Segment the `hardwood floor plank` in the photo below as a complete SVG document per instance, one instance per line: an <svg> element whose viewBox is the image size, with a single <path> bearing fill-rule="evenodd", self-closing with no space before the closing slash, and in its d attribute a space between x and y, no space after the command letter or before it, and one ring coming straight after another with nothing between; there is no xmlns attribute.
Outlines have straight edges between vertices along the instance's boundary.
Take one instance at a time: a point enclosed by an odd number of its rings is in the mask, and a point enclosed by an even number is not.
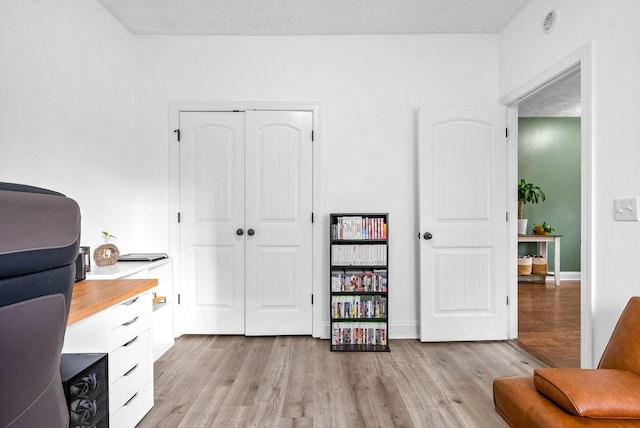
<svg viewBox="0 0 640 428"><path fill-rule="evenodd" d="M553 283L520 283L518 289L518 339L516 343L539 360L552 367L580 367L580 312L581 290L580 281L562 281L560 286L556 287Z"/></svg>
<svg viewBox="0 0 640 428"><path fill-rule="evenodd" d="M291 354L290 352L291 363L289 369L282 412L282 417L289 417L293 419L303 419L313 415L313 392L312 387L309 381L309 374L313 370L309 366L309 359L307 358L311 352L311 341L306 341L296 340L290 337L291 341Z"/></svg>
<svg viewBox="0 0 640 428"><path fill-rule="evenodd" d="M327 347L326 352L328 353L325 366L323 372L328 375L329 385L328 393L330 394L331 424L337 426L365 426L365 421L362 414L355 404L356 400L354 391L350 384L349 380L353 374L353 371L350 364L350 354L344 353L330 353ZM367 354L360 354L361 357Z"/></svg>
<svg viewBox="0 0 640 428"><path fill-rule="evenodd" d="M494 410L492 399L492 380L501 376L529 374L541 363L507 342L449 343L422 343L416 340L392 340L390 353L348 353L330 352L327 341L303 337L184 336L176 340L176 345L155 363L155 406L140 423L139 427L451 427L499 427L504 425Z"/></svg>

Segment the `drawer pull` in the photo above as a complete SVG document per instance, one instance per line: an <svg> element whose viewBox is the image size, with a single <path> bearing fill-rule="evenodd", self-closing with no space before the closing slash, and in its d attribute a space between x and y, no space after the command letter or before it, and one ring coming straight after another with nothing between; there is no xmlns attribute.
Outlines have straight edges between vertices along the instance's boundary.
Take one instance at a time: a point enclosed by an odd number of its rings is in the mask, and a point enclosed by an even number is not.
<svg viewBox="0 0 640 428"><path fill-rule="evenodd" d="M128 376L138 368L139 364L137 364L133 367L122 376Z"/></svg>
<svg viewBox="0 0 640 428"><path fill-rule="evenodd" d="M137 321L139 317L137 316L131 320L126 322L121 325L125 326L128 326L133 324Z"/></svg>
<svg viewBox="0 0 640 428"><path fill-rule="evenodd" d="M125 403L124 403L123 407L127 406L138 396L138 392L137 392Z"/></svg>
<svg viewBox="0 0 640 428"><path fill-rule="evenodd" d="M136 336L136 337L132 339L128 342L123 345L125 347L127 347L136 342L139 338L139 336Z"/></svg>
<svg viewBox="0 0 640 428"><path fill-rule="evenodd" d="M140 297L135 297L135 298L127 302L124 302L123 305L128 306L136 302L139 298Z"/></svg>

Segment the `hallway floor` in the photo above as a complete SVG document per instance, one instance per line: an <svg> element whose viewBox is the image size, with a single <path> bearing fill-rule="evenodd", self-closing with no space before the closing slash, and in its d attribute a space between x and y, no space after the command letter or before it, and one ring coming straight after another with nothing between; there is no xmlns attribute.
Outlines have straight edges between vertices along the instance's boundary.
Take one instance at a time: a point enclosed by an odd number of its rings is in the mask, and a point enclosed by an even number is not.
<svg viewBox="0 0 640 428"><path fill-rule="evenodd" d="M581 298L580 281L562 281L560 286L556 287L552 280L547 279L546 283L523 282L519 283L518 312L519 321L518 338L515 343L540 361L552 367L580 367L580 302Z"/></svg>

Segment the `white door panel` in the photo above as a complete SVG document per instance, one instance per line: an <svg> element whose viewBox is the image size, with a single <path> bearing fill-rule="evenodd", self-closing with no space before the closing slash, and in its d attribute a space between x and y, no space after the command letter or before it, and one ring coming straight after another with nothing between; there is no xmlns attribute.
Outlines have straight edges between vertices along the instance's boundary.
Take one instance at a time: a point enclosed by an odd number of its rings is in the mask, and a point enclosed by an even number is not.
<svg viewBox="0 0 640 428"><path fill-rule="evenodd" d="M505 112L502 107L471 107L467 108L429 108L420 110L420 221L421 233L430 232L433 238L429 240L421 239L421 341L485 340L506 339L508 323L507 316L507 249L508 229L506 219L506 165Z"/></svg>
<svg viewBox="0 0 640 428"><path fill-rule="evenodd" d="M181 308L183 312L184 332L190 334L244 334L244 240L234 232L244 224L244 119L242 113L212 112L180 112L181 139L180 146L180 257Z"/></svg>
<svg viewBox="0 0 640 428"><path fill-rule="evenodd" d="M246 113L246 229L253 229L255 234L246 238L246 335L299 334L310 334L312 323L311 299L312 287L311 219L312 201L312 116L310 112L264 111Z"/></svg>

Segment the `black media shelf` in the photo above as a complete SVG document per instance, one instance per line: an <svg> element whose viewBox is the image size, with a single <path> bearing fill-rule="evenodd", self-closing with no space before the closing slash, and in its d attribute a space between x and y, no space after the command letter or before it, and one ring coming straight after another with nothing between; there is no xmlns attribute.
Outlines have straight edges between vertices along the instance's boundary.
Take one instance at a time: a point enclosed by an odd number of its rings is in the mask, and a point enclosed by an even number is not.
<svg viewBox="0 0 640 428"><path fill-rule="evenodd" d="M387 269L387 265L332 265L332 271L346 270L350 271L357 270L376 270ZM334 241L333 244L341 245L338 241Z"/></svg>
<svg viewBox="0 0 640 428"><path fill-rule="evenodd" d="M366 239L362 238L364 239L332 239L332 243L338 243L343 245L358 244L362 244L364 240L368 244L384 244L388 241L385 239Z"/></svg>
<svg viewBox="0 0 640 428"><path fill-rule="evenodd" d="M342 213L330 215L330 305L331 351L354 352L386 352L390 350L388 343L388 226L389 217L387 213Z"/></svg>
<svg viewBox="0 0 640 428"><path fill-rule="evenodd" d="M373 291L369 292L365 291L340 291L338 292L332 292L332 294L337 296L341 295L344 296L357 295L361 296L378 295L387 295L387 292L381 292Z"/></svg>
<svg viewBox="0 0 640 428"><path fill-rule="evenodd" d="M331 345L331 351L344 352L390 352L389 346L385 345Z"/></svg>

